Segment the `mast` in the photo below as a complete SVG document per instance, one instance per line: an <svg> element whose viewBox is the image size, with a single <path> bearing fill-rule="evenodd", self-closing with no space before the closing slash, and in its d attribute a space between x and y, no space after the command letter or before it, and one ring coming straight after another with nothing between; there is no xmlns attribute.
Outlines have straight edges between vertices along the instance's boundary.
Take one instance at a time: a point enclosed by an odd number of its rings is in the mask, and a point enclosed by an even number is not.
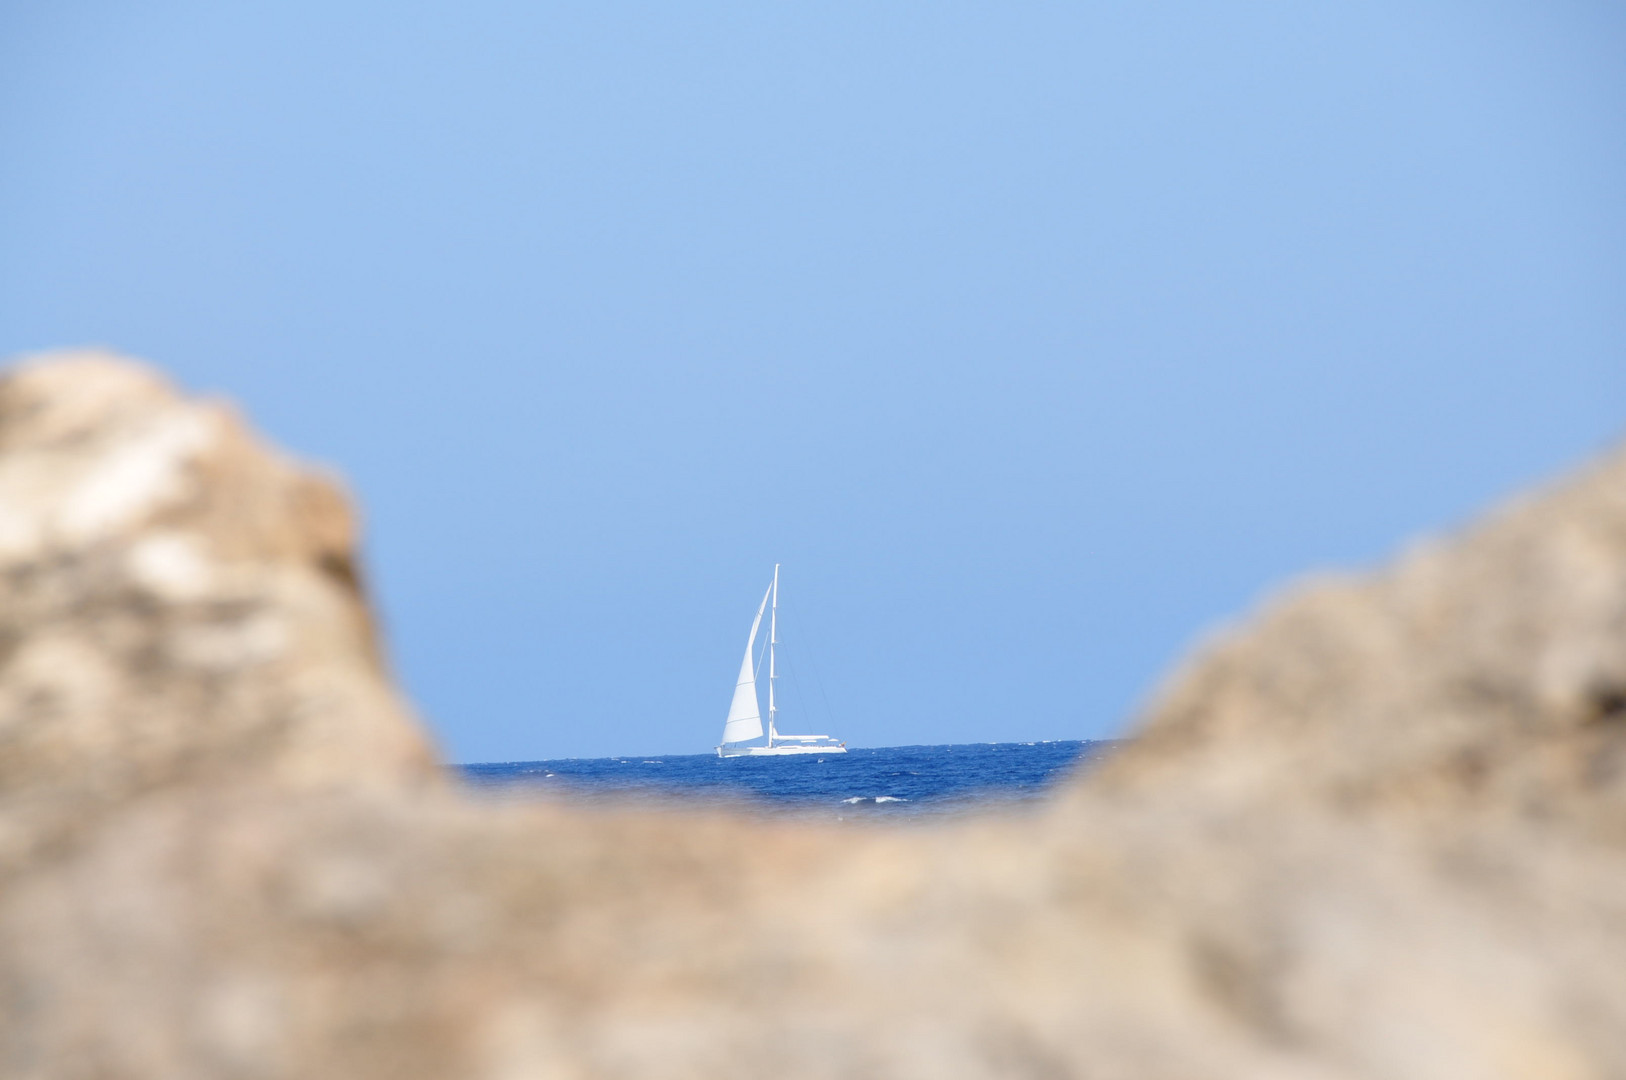
<svg viewBox="0 0 1626 1080"><path fill-rule="evenodd" d="M775 647L777 643L777 595L780 564L775 564L774 576L771 589L772 603L770 623L768 702L768 745L771 747L777 733L775 723L776 713L775 694L776 664Z"/></svg>

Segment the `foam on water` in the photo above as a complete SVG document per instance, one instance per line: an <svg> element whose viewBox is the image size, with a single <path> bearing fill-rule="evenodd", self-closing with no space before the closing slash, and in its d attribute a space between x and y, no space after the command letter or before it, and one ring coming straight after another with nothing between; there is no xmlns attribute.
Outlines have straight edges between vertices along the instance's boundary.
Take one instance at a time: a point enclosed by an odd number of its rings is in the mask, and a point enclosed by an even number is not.
<svg viewBox="0 0 1626 1080"><path fill-rule="evenodd" d="M659 759L602 758L478 764L457 767L461 775L480 788L513 794L532 790L601 805L637 802L736 804L743 802L772 811L850 813L917 816L967 810L981 806L1019 804L1037 799L1079 762L1112 746L1111 742L1057 741L1050 742L860 748L851 748L847 754L766 758L720 758L713 754L669 756Z"/></svg>

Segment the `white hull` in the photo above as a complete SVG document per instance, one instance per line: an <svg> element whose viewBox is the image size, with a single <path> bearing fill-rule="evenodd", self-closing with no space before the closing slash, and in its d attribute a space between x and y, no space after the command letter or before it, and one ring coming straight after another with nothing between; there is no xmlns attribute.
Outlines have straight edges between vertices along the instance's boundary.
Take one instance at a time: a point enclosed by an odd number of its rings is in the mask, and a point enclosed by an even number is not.
<svg viewBox="0 0 1626 1080"><path fill-rule="evenodd" d="M734 747L718 746L717 750L719 757L750 756L773 756L819 754L847 754L846 748L840 745L826 746L794 745L777 745L770 747Z"/></svg>

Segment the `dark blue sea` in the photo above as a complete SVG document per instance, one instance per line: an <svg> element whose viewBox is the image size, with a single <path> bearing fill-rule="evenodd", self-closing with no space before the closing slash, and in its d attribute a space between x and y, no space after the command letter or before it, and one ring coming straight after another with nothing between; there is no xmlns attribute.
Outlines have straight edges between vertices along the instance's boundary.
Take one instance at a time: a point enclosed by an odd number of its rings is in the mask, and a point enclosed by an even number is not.
<svg viewBox="0 0 1626 1080"><path fill-rule="evenodd" d="M749 805L773 811L811 813L844 819L860 817L920 817L1032 803L1090 758L1113 747L1112 741L1050 741L1046 742L855 748L843 754L766 758L719 758L715 754L558 760L460 765L458 769L470 784L499 793L535 792L595 805L657 804L662 805Z"/></svg>

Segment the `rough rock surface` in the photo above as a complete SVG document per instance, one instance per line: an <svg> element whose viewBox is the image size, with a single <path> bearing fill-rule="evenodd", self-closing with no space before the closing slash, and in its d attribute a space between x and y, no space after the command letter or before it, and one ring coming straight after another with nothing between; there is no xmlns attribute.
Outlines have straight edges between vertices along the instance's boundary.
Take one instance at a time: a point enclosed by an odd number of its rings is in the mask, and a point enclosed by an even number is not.
<svg viewBox="0 0 1626 1080"><path fill-rule="evenodd" d="M333 483L293 466L259 445L225 405L185 401L148 370L102 355L73 355L37 360L0 381L0 802L0 872L41 845L59 845L142 794L194 780L251 777L289 784L426 782L433 774L433 752L404 714L381 666L354 559L355 531L346 500Z"/></svg>
<svg viewBox="0 0 1626 1080"><path fill-rule="evenodd" d="M32 1078L585 1077L1598 1078L1626 1076L1626 454L1367 578L1307 583L1203 649L1157 700L1136 741L1040 812L930 827L850 829L704 815L596 813L486 802L436 781L431 749L384 676L355 565L353 525L337 489L261 447L226 408L183 399L147 370L108 356L40 359L0 379L0 1076Z"/></svg>
<svg viewBox="0 0 1626 1080"><path fill-rule="evenodd" d="M1313 581L1273 604L1246 629L1211 644L1165 694L1147 726L1136 761L1156 760L1216 796L1314 799L1350 809L1430 806L1453 813L1489 811L1542 819L1565 817L1570 828L1626 842L1626 475L1626 453L1619 452L1552 490L1511 504L1453 541L1420 545L1390 569L1369 578Z"/></svg>

